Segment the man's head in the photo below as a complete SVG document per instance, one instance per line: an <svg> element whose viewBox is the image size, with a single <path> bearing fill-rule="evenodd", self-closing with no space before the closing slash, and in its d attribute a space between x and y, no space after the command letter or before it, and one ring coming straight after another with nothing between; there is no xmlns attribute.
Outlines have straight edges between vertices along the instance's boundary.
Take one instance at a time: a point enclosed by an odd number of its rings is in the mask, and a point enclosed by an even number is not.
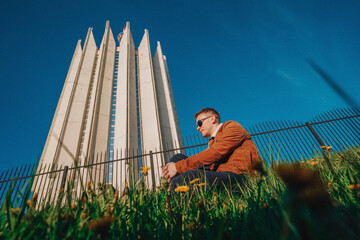
<svg viewBox="0 0 360 240"><path fill-rule="evenodd" d="M220 116L218 112L215 109L211 108L203 108L203 109L196 113L195 115L197 130L201 133L203 137L210 137L212 134L216 129L220 123Z"/></svg>

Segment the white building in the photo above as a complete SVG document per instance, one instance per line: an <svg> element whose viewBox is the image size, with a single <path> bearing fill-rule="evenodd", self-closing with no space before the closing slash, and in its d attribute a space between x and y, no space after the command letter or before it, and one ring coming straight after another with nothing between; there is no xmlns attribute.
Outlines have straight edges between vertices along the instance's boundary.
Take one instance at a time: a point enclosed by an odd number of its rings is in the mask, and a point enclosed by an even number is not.
<svg viewBox="0 0 360 240"><path fill-rule="evenodd" d="M53 169L66 166L84 165L109 161L160 151L183 147L183 140L180 130L166 60L158 41L155 56L151 56L148 31L146 30L139 46L136 51L130 29L130 23L127 22L118 47L114 37L108 21L99 49L93 36L92 28L89 28L84 45L81 48L81 40L78 41L50 129L40 161L38 172L47 165L51 165ZM167 162L169 154L158 154L150 160L149 156L119 161L108 164L99 164L86 171L79 171L83 179L93 178L102 179L112 183L117 189L122 189L125 182L136 182L139 178L139 165L152 167L147 180L150 186L158 185L161 173L161 166Z"/></svg>

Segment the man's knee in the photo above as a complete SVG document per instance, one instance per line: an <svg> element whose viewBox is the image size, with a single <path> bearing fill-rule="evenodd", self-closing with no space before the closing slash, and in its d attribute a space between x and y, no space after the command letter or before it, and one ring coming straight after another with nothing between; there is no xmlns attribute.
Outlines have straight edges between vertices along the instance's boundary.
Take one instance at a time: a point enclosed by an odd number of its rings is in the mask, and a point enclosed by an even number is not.
<svg viewBox="0 0 360 240"><path fill-rule="evenodd" d="M175 163L181 160L188 158L187 156L181 153L177 153L179 154L176 154L172 157L171 158L169 161L169 162L173 162Z"/></svg>

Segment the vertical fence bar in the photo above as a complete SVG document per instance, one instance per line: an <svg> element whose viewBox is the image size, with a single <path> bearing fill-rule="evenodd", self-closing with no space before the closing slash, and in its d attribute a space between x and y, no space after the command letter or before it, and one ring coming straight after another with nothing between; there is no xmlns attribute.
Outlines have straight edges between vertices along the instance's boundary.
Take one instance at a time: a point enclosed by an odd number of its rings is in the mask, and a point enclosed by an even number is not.
<svg viewBox="0 0 360 240"><path fill-rule="evenodd" d="M309 122L307 122L305 123L308 128L315 138L320 145L321 146L325 146L325 145L321 138L320 137L315 131Z"/></svg>
<svg viewBox="0 0 360 240"><path fill-rule="evenodd" d="M153 152L151 151L149 151L149 153L151 169L154 169L152 176L152 189L154 189L155 185L154 187L155 183L155 172L153 160Z"/></svg>
<svg viewBox="0 0 360 240"><path fill-rule="evenodd" d="M60 189L63 188L65 188L66 180L67 175L69 167L67 166L65 166L63 172L63 176L61 182Z"/></svg>

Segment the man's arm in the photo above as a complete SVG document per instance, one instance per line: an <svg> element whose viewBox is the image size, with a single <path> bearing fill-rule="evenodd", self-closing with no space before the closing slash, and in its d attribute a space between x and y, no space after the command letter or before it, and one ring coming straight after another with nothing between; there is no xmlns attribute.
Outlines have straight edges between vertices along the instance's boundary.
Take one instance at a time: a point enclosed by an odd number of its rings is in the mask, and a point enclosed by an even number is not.
<svg viewBox="0 0 360 240"><path fill-rule="evenodd" d="M244 141L249 135L243 127L239 123L232 121L224 123L222 132L220 136L215 138L217 141L213 143L211 147L204 150L199 153L188 158L177 162L175 165L178 174L180 174L189 170L201 168L204 165L209 165L217 161L222 160L226 156L234 151L234 149L241 145Z"/></svg>

